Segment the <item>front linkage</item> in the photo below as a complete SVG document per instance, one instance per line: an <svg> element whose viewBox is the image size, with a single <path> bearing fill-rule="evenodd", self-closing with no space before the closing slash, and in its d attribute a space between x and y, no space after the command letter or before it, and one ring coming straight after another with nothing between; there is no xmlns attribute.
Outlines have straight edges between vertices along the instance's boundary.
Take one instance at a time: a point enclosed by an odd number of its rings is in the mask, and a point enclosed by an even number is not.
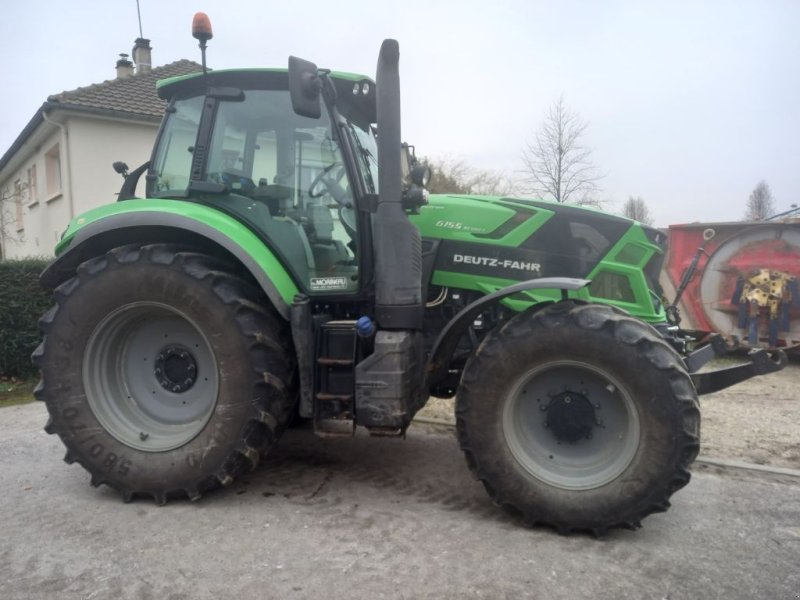
<svg viewBox="0 0 800 600"><path fill-rule="evenodd" d="M755 376L768 374L782 370L788 363L786 355L782 350L750 349L745 356L749 362L711 371L697 372L712 359L725 356L742 349L739 345L738 340L735 336L730 344L720 334L710 334L705 344L684 356L684 363L694 383L698 396L718 391L739 383Z"/></svg>

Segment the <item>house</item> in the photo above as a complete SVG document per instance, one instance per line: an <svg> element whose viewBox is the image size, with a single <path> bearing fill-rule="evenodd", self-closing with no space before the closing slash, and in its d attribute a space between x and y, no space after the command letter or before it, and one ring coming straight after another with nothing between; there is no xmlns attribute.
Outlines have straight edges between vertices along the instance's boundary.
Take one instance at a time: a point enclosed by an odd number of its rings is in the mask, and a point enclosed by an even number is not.
<svg viewBox="0 0 800 600"><path fill-rule="evenodd" d="M165 106L165 102L156 95L156 80L201 71L201 65L190 60L181 60L152 69L150 41L139 37L135 42L132 62L123 54L116 64L116 78L100 83L53 95L47 98L0 160L0 258L51 255L58 240L71 218L89 209L114 201L123 179L111 167L112 161L123 160L133 169L148 160Z"/></svg>

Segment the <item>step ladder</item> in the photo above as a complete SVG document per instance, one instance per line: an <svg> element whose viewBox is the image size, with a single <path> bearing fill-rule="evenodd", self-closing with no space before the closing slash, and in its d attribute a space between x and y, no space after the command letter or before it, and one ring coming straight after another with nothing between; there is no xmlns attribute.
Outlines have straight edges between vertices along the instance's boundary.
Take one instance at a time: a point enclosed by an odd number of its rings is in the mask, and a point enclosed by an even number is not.
<svg viewBox="0 0 800 600"><path fill-rule="evenodd" d="M356 321L329 321L321 324L317 332L314 390L314 431L318 436L352 436L355 428L355 367L357 346L356 329Z"/></svg>

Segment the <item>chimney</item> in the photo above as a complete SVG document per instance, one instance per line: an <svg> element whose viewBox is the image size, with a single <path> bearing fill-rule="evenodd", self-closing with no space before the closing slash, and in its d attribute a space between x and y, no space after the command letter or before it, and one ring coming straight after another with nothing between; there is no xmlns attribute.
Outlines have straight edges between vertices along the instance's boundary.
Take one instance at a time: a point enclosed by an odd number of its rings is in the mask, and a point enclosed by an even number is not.
<svg viewBox="0 0 800 600"><path fill-rule="evenodd" d="M136 73L138 74L145 73L151 70L151 53L150 40L142 38L136 38L132 52L133 60L136 66Z"/></svg>
<svg viewBox="0 0 800 600"><path fill-rule="evenodd" d="M119 59L116 63L116 73L118 79L125 79L130 77L134 75L134 70L133 63L128 59L128 55L122 52Z"/></svg>

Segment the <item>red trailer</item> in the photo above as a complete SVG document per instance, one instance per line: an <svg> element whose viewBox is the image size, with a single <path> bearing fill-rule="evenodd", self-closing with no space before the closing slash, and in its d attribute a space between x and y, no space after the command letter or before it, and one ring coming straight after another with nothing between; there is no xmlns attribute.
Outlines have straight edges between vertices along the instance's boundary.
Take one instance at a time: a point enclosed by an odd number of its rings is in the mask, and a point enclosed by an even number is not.
<svg viewBox="0 0 800 600"><path fill-rule="evenodd" d="M755 222L702 223L674 225L669 226L669 247L661 280L667 300L673 299L698 250L702 248L695 273L688 282L679 304L682 328L720 333L727 337L735 336L750 346L790 348L800 346L800 294L797 287L800 277L800 218L781 221Z"/></svg>

